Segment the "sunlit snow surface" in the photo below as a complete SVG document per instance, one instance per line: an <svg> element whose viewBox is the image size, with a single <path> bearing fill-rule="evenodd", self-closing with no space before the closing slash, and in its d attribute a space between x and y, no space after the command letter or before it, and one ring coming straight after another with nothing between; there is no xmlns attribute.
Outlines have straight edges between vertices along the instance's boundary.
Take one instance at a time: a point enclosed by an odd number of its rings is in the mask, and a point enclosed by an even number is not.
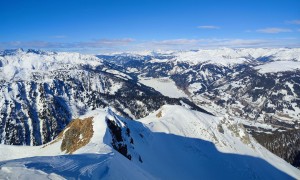
<svg viewBox="0 0 300 180"><path fill-rule="evenodd" d="M28 53L20 50L20 51L15 52L15 55L9 56L0 56L1 67L0 68L0 79L11 80L25 80L29 78L35 72L49 72L53 70L57 70L62 69L76 65L84 64L88 64L94 66L101 64L101 60L94 56L88 55L83 55L78 53L58 52L60 53L48 52L43 53L45 54Z"/></svg>
<svg viewBox="0 0 300 180"><path fill-rule="evenodd" d="M300 171L278 157L272 154L257 143L251 137L249 143L244 143L240 140L246 135L243 129L239 129L236 134L229 127L237 122L225 118L215 117L179 106L166 105L157 111L142 119L135 121L126 119L102 109L92 111L80 118L94 117L93 122L94 134L90 142L72 155L64 155L60 150L61 141L50 143L46 146L28 147L0 145L0 179L6 178L11 179L59 179L63 178L70 179L184 179L285 179L300 178ZM105 121L105 117L112 119L117 123L130 129L130 135L134 141L131 150L133 157L130 161L110 147L111 137ZM142 163L135 158L135 152L142 157ZM220 123L223 127L224 133L217 131Z"/></svg>
<svg viewBox="0 0 300 180"><path fill-rule="evenodd" d="M256 66L255 69L258 69L260 73L272 73L283 72L287 71L300 70L300 61L273 61L275 62L271 62L258 66Z"/></svg>
<svg viewBox="0 0 300 180"><path fill-rule="evenodd" d="M151 175L144 171L120 154L116 152L109 146L110 138L105 120L107 113L105 110L95 110L81 117L82 119L88 117L94 117L93 124L93 128L94 134L90 142L84 147L78 150L72 155L65 155L65 153L60 151L61 141L53 143L49 143L45 146L29 147L2 145L0 145L0 179L38 179L68 179L72 178L79 179L150 179Z"/></svg>
<svg viewBox="0 0 300 180"><path fill-rule="evenodd" d="M183 97L187 97L187 95L181 90L177 87L174 81L168 78L140 78L139 82L145 85L153 88L158 91L162 94L169 97L176 98Z"/></svg>

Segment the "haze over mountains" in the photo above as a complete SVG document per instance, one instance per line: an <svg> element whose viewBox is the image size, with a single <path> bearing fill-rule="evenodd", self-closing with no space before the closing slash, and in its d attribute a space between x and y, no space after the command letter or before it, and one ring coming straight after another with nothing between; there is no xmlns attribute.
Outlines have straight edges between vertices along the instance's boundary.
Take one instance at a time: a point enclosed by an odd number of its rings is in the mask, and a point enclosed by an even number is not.
<svg viewBox="0 0 300 180"><path fill-rule="evenodd" d="M129 179L194 179L205 178L287 179L300 177L300 172L296 167L300 166L299 152L300 82L300 48L280 48L266 49L262 48L242 49L219 48L221 49L178 51L151 51L124 53L114 53L102 55L83 55L78 53L60 52L51 52L29 49L5 50L0 53L0 86L1 94L0 151L1 155L0 170L1 178L24 178L28 177L57 179L64 178L76 178L117 179L123 177Z"/></svg>

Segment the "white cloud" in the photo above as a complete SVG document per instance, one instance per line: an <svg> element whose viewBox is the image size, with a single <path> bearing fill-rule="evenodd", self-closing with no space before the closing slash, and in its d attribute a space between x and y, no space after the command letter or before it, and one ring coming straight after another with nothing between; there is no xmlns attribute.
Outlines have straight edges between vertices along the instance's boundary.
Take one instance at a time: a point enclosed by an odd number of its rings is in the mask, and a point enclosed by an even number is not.
<svg viewBox="0 0 300 180"><path fill-rule="evenodd" d="M126 45L135 41L134 39L130 38L125 38L121 39L100 39L92 41L82 42L76 43L74 44L78 47L95 47L112 46L122 46Z"/></svg>
<svg viewBox="0 0 300 180"><path fill-rule="evenodd" d="M257 32L264 33L274 34L278 33L287 32L292 32L292 30L291 29L279 28L263 28L265 29L260 29L256 30Z"/></svg>
<svg viewBox="0 0 300 180"><path fill-rule="evenodd" d="M290 21L287 21L288 24L295 24L300 25L300 20L294 20Z"/></svg>
<svg viewBox="0 0 300 180"><path fill-rule="evenodd" d="M290 37L288 38L266 39L248 39L210 38L186 39L188 38L174 39L159 40L145 41L138 41L130 38L116 39L100 39L92 41L78 42L69 43L55 42L38 41L22 42L18 41L6 42L0 42L0 49L21 48L32 48L49 50L60 51L72 51L84 53L117 52L127 51L146 50L185 50L205 48L217 48L221 47L236 48L256 48L261 47L265 48L270 47L300 47L300 43L299 38L294 38Z"/></svg>
<svg viewBox="0 0 300 180"><path fill-rule="evenodd" d="M25 42L20 41L0 42L0 47L5 48L97 48L118 47L125 46L135 41L134 39L130 38L125 38L121 39L100 39L91 41L73 42L66 43L62 42L58 42L38 41L23 41Z"/></svg>
<svg viewBox="0 0 300 180"><path fill-rule="evenodd" d="M270 39L227 39L213 38L211 39L173 39L157 41L151 41L138 44L134 47L139 50L184 50L204 48L217 48L221 47L236 48L258 48L263 47L261 48L276 47L300 47L299 38L292 38Z"/></svg>
<svg viewBox="0 0 300 180"><path fill-rule="evenodd" d="M199 41L195 39L172 39L170 40L154 41L151 43L158 45L188 45L195 44Z"/></svg>
<svg viewBox="0 0 300 180"><path fill-rule="evenodd" d="M226 39L222 40L216 40L215 42L211 42L211 45L221 46L232 47L252 47L260 45L267 44L269 41L261 39Z"/></svg>
<svg viewBox="0 0 300 180"><path fill-rule="evenodd" d="M68 37L64 35L53 35L55 36L51 36L51 38L58 39L63 39Z"/></svg>
<svg viewBox="0 0 300 180"><path fill-rule="evenodd" d="M10 41L8 42L0 42L0 47L5 48L46 48L57 47L62 48L67 45L64 43L56 42L38 41Z"/></svg>
<svg viewBox="0 0 300 180"><path fill-rule="evenodd" d="M197 28L202 29L220 29L220 27L218 26L208 25L205 25L201 26L197 26Z"/></svg>

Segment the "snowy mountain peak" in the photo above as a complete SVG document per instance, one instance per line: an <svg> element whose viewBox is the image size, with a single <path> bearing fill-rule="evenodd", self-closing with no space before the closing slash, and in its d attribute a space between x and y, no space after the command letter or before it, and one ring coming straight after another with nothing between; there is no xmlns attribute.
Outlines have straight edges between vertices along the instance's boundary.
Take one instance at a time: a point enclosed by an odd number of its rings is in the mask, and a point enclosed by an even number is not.
<svg viewBox="0 0 300 180"><path fill-rule="evenodd" d="M25 51L21 48L18 49L9 49L1 51L0 52L0 56L7 56L16 55L21 53Z"/></svg>
<svg viewBox="0 0 300 180"><path fill-rule="evenodd" d="M58 54L55 52L45 51L36 49L28 49L26 53L31 53L36 54L45 55Z"/></svg>
<svg viewBox="0 0 300 180"><path fill-rule="evenodd" d="M0 55L0 79L13 80L11 79L18 80L22 80L29 79L33 72L45 72L60 69L69 69L70 67L74 67L80 65L85 65L87 64L92 66L96 66L102 64L102 60L94 56L88 55L82 55L78 53L67 53L61 52L57 53L51 52L46 52L38 50L34 50L30 49L26 52L21 49L13 50L3 51L2 55Z"/></svg>

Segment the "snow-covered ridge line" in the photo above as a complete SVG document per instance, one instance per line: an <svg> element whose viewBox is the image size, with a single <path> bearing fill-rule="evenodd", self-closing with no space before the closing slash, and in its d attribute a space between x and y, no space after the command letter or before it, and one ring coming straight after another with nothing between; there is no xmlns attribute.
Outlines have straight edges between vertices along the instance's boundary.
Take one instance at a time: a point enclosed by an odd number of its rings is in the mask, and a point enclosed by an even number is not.
<svg viewBox="0 0 300 180"><path fill-rule="evenodd" d="M23 51L21 48L16 50L5 50L0 53L0 78L7 80L18 79L24 80L29 78L32 72L57 70L63 67L67 68L73 67L77 65L83 65L87 64L91 66L96 66L102 64L102 60L94 56L90 55L83 55L78 53L60 52L46 52L37 50L33 50Z"/></svg>
<svg viewBox="0 0 300 180"><path fill-rule="evenodd" d="M17 174L25 178L32 176L41 178L47 176L70 179L74 178L91 179L195 179L203 178L208 179L291 179L300 177L300 171L269 152L258 144L248 135L243 127L235 121L220 117L215 117L180 106L165 105L145 118L137 120L130 120L117 115L114 109L98 109L89 112L79 119L93 117L92 125L94 133L88 144L78 149L71 155L62 155L67 152L61 151L62 140L58 139L44 146L29 147L0 145L0 174L0 178L9 177L13 179ZM114 143L123 148L115 150ZM130 159L123 157L124 153L130 155Z"/></svg>
<svg viewBox="0 0 300 180"><path fill-rule="evenodd" d="M252 49L240 49L220 48L222 49L206 50L192 51L175 53L177 61L187 61L193 63L205 62L207 61L216 64L220 64L226 66L234 64L241 64L253 60L260 58L268 58L274 61L288 61L292 60L296 61L300 61L300 48L290 49L286 48L272 49L266 49L260 48Z"/></svg>
<svg viewBox="0 0 300 180"><path fill-rule="evenodd" d="M300 62L300 48L233 48L220 48L216 49L201 49L197 50L175 51L146 51L136 52L116 53L112 53L107 56L118 58L122 57L126 59L145 60L145 57L152 59L148 62L157 63L170 63L174 62L181 63L183 62L191 65L204 64L215 64L215 65L228 67L237 65L242 64L251 64L255 65L262 64L267 64L275 61ZM285 68L285 71L290 71L295 70L290 68ZM272 68L273 71L278 72L278 68ZM287 67L291 67L293 65L287 65ZM261 72L266 72L262 70Z"/></svg>
<svg viewBox="0 0 300 180"><path fill-rule="evenodd" d="M200 49L196 50L174 51L134 51L123 53L125 52L119 52L107 54L108 55L112 55L135 56L144 56L167 55L177 55L175 56L186 54L196 55L208 58L209 57L214 57L214 56L227 58L228 59L232 58L249 57L249 55L254 58L265 57L269 57L274 56L276 59L281 60L289 60L293 59L300 60L300 48L218 48L216 49Z"/></svg>

